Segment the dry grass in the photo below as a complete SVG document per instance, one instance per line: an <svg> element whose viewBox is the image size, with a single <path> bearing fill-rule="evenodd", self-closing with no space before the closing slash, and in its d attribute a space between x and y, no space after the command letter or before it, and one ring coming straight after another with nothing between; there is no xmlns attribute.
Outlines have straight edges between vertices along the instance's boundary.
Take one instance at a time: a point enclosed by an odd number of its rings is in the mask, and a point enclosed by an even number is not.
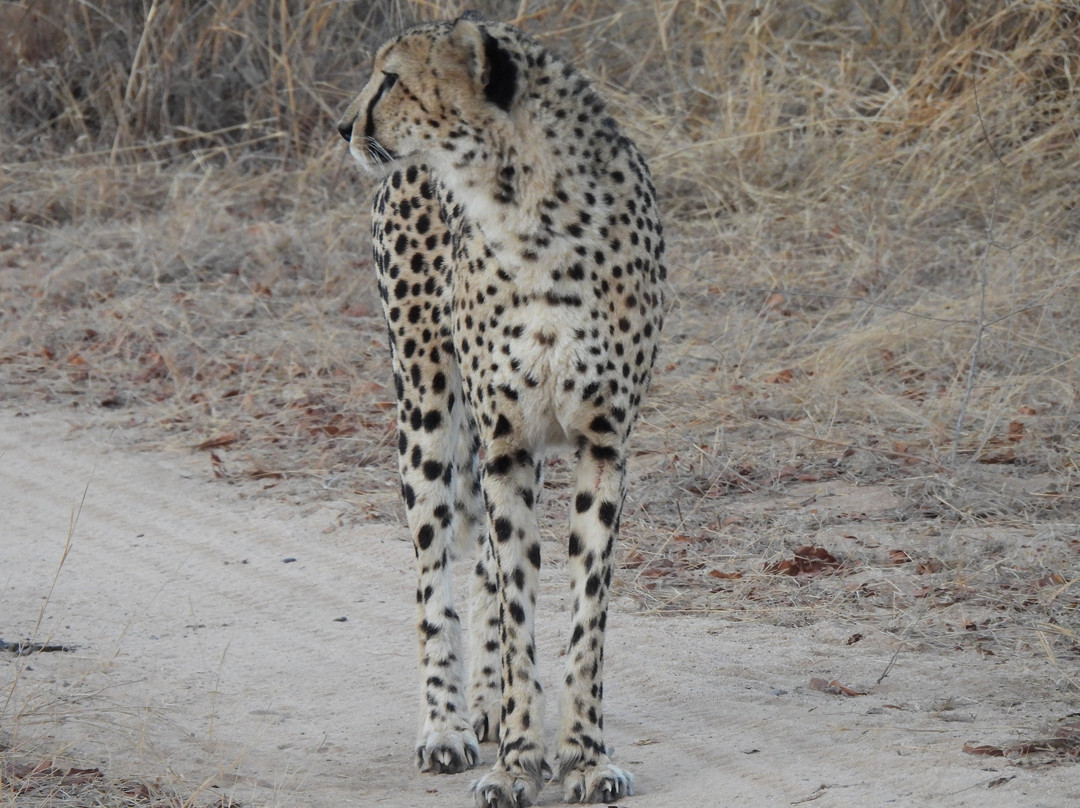
<svg viewBox="0 0 1080 808"><path fill-rule="evenodd" d="M666 212L671 278L666 343L637 436L621 592L641 609L726 612L747 619L799 623L829 617L873 623L925 648L969 647L1077 659L1080 547L1075 541L1080 443L1080 210L1080 14L1065 0L912 2L843 0L547 4L525 0L518 20L599 78L650 160ZM0 389L10 408L69 407L98 422L126 426L138 446L202 447L215 474L303 502L321 496L356 500L359 518L400 519L393 479L391 392L366 235L368 183L347 162L331 123L363 78L374 45L407 20L456 14L456 2L166 3L143 0L106 19L89 3L27 1L2 8L21 45L4 60L0 128L8 148L0 178ZM803 545L825 546L844 563L839 571L792 577L765 571ZM564 504L553 485L550 510L556 520Z"/></svg>

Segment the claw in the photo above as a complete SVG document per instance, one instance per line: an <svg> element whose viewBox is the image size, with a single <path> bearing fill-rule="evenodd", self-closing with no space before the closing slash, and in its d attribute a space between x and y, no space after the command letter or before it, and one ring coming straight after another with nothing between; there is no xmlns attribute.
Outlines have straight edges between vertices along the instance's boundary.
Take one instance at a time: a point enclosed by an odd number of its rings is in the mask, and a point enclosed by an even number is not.
<svg viewBox="0 0 1080 808"><path fill-rule="evenodd" d="M494 771L472 784L471 789L476 798L476 803L479 808L526 808L533 805L542 785L524 777L516 777L508 772Z"/></svg>
<svg viewBox="0 0 1080 808"><path fill-rule="evenodd" d="M479 742L483 742L488 739L489 727L488 717L486 713L481 713L478 718L474 719L472 726L475 734Z"/></svg>
<svg viewBox="0 0 1080 808"><path fill-rule="evenodd" d="M428 737L425 742L416 746L416 760L421 771L439 774L452 774L461 772L473 767L479 762L479 749L474 737L468 732L442 734L434 734Z"/></svg>
<svg viewBox="0 0 1080 808"><path fill-rule="evenodd" d="M553 778L554 775L552 767L546 759L541 764L541 776L544 783L550 782Z"/></svg>

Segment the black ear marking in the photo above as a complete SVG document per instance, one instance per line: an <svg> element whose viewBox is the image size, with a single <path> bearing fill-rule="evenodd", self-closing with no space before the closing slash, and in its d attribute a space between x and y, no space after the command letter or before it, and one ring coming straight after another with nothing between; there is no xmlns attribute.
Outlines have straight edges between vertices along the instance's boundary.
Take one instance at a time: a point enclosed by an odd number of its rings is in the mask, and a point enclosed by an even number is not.
<svg viewBox="0 0 1080 808"><path fill-rule="evenodd" d="M496 38L484 30L483 35L486 67L485 71L486 77L484 88L486 98L501 109L508 112L512 104L517 87L517 67L508 51L502 48Z"/></svg>

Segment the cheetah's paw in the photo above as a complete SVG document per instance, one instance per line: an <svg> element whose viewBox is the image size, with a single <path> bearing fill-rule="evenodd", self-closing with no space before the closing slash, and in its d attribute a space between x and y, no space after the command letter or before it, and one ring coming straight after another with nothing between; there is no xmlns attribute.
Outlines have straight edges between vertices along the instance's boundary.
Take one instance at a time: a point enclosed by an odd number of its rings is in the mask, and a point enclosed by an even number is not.
<svg viewBox="0 0 1080 808"><path fill-rule="evenodd" d="M421 736L416 747L416 761L420 770L437 774L450 774L462 772L477 765L479 761L479 750L476 737L471 729L445 731L443 732L433 731Z"/></svg>
<svg viewBox="0 0 1080 808"><path fill-rule="evenodd" d="M564 800L569 803L611 803L625 796L633 796L633 778L631 774L609 763L602 763L582 769L574 769L567 772L562 777Z"/></svg>
<svg viewBox="0 0 1080 808"><path fill-rule="evenodd" d="M498 740L499 720L499 706L495 705L492 709L474 708L470 714L470 723L479 742L493 742Z"/></svg>
<svg viewBox="0 0 1080 808"><path fill-rule="evenodd" d="M524 808L535 803L542 784L539 779L523 774L518 775L503 771L493 771L471 785L471 789L475 795L476 807L481 808Z"/></svg>

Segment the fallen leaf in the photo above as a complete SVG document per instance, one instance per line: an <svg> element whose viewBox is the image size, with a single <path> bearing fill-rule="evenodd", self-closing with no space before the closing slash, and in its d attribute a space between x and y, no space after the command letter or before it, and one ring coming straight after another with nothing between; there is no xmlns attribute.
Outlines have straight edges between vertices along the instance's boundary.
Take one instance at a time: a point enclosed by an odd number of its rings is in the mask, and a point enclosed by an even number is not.
<svg viewBox="0 0 1080 808"><path fill-rule="evenodd" d="M232 432L224 433L204 441L196 445L195 449L199 451L218 448L229 445L236 442L239 437L239 433L234 431Z"/></svg>
<svg viewBox="0 0 1080 808"><path fill-rule="evenodd" d="M890 549L887 554L889 559L889 563L895 565L912 562L912 558L904 551L899 549Z"/></svg>
<svg viewBox="0 0 1080 808"><path fill-rule="evenodd" d="M648 578L657 578L667 576L673 574L675 570L674 562L669 559L664 558L660 558L643 568L639 574Z"/></svg>
<svg viewBox="0 0 1080 808"><path fill-rule="evenodd" d="M785 369L777 373L766 376L763 380L765 384L783 384L790 383L794 377L794 372L790 369Z"/></svg>
<svg viewBox="0 0 1080 808"><path fill-rule="evenodd" d="M866 695L867 691L861 691L846 687L837 680L827 681L821 678L812 678L810 682L811 689L833 695L843 695L851 697Z"/></svg>
<svg viewBox="0 0 1080 808"><path fill-rule="evenodd" d="M743 577L741 573L737 572L725 572L718 569L712 569L708 574L712 577L720 579L740 579Z"/></svg>
<svg viewBox="0 0 1080 808"><path fill-rule="evenodd" d="M796 550L793 558L784 560L766 566L765 571L775 573L795 576L800 575L814 575L834 571L841 567L841 563L833 555L823 548L814 546L803 546Z"/></svg>
<svg viewBox="0 0 1080 808"><path fill-rule="evenodd" d="M1013 464L1016 460L1016 454L1014 449L1011 448L1004 451L1000 452L983 455L978 458L977 462L990 465L998 465Z"/></svg>
<svg viewBox="0 0 1080 808"><path fill-rule="evenodd" d="M925 574L930 574L939 572L944 568L944 564L940 561L934 558L930 558L925 561L919 563L916 569L916 574L920 575Z"/></svg>
<svg viewBox="0 0 1080 808"><path fill-rule="evenodd" d="M1055 733L1055 738L1070 739L1080 744L1080 719L1062 724Z"/></svg>
<svg viewBox="0 0 1080 808"><path fill-rule="evenodd" d="M97 768L79 769L81 768L70 768L62 778L63 785L83 785L103 777L104 776L101 770Z"/></svg>
<svg viewBox="0 0 1080 808"><path fill-rule="evenodd" d="M962 751L968 754L985 756L1002 757L1006 756L1004 748L987 745L974 745L966 742L962 747Z"/></svg>

